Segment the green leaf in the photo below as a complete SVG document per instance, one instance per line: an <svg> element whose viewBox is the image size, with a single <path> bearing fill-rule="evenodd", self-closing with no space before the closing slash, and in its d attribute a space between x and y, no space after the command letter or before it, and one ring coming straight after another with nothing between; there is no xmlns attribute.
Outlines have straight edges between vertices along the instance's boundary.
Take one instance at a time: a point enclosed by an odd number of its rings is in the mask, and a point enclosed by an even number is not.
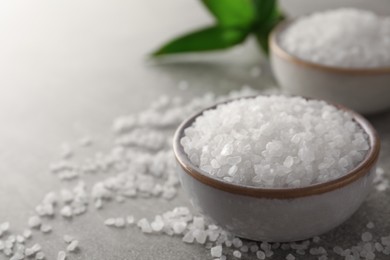
<svg viewBox="0 0 390 260"><path fill-rule="evenodd" d="M268 54L269 48L269 36L272 30L280 21L284 19L284 16L280 10L278 4L278 0L253 0L254 4L256 7L256 22L253 30L256 36L256 38L260 46L266 54Z"/></svg>
<svg viewBox="0 0 390 260"><path fill-rule="evenodd" d="M252 0L202 0L203 3L208 9L215 17L219 25L225 27L234 27L247 28L251 26L254 21L256 17L256 13L254 4Z"/></svg>
<svg viewBox="0 0 390 260"><path fill-rule="evenodd" d="M276 0L253 0L253 3L255 7L256 15L256 23L260 25L272 19L276 16L278 16L278 1Z"/></svg>
<svg viewBox="0 0 390 260"><path fill-rule="evenodd" d="M158 56L166 54L182 53L189 52L208 51L228 48L233 46L244 41L249 32L245 30L233 28L226 28L215 26L196 31L185 35L175 39L169 42L156 51L151 55Z"/></svg>

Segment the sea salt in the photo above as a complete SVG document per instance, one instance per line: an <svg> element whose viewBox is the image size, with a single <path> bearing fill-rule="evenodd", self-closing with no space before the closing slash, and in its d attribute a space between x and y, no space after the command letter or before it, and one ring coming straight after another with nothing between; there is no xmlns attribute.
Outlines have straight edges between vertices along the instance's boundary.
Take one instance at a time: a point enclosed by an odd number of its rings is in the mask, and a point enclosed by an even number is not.
<svg viewBox="0 0 390 260"><path fill-rule="evenodd" d="M40 227L42 223L41 218L37 216L33 216L29 218L28 222L28 226L31 228L36 228L36 229Z"/></svg>
<svg viewBox="0 0 390 260"><path fill-rule="evenodd" d="M210 249L211 255L213 257L221 257L222 255L222 246L220 245L213 247Z"/></svg>
<svg viewBox="0 0 390 260"><path fill-rule="evenodd" d="M73 240L67 247L67 251L69 252L73 252L77 251L79 245L79 241L77 240Z"/></svg>
<svg viewBox="0 0 390 260"><path fill-rule="evenodd" d="M343 176L359 164L369 148L367 137L363 130L354 122L350 113L342 111L322 101L308 100L298 97L270 96L260 96L255 98L237 100L219 106L215 109L205 111L193 124L185 130L185 135L181 140L184 150L190 159L195 157L200 159L191 161L206 173L229 182L261 187L300 187L325 182Z"/></svg>
<svg viewBox="0 0 390 260"><path fill-rule="evenodd" d="M58 191L48 193L36 208L39 216L33 217L31 221L38 230L53 221L61 221L68 226L74 223L60 218L56 219L65 206L69 207L64 211L72 214L64 214L76 218L83 213L94 214L96 205L103 207L107 203L115 203L111 206L122 207L127 211L120 214L129 214L128 208L114 202L115 201L162 198L166 199L175 197L179 188L171 146L172 133L175 127L190 114L214 103L229 98L207 94L188 103L182 103L177 99L162 98L157 104L137 115L132 115L121 118L115 125L115 143L107 153L99 152L91 158L77 164L70 161L64 161L53 166L54 173L65 171L79 172L79 178L93 174L96 182L88 185L82 181L75 183L71 189L68 182ZM284 258L287 254L296 255L297 259L310 251L310 240L297 243L275 243L257 242L240 239L212 223L202 216L194 215L187 207L177 207L171 210L159 213L154 217L147 219L140 216L140 221L136 221L134 216L108 218L104 223L111 227L127 225L126 229L119 229L123 232L133 232L138 228L147 235L163 235L180 239L185 243L193 243L206 249L213 258L221 260L240 258L245 259L263 259ZM3 235L0 241L0 251L8 258L21 257L23 252L26 259L41 259L46 258L39 243L30 248L23 245L28 243L35 244L41 235L33 236L30 228L21 235L7 230L7 237ZM356 254L363 259L371 259L374 253L379 258L390 253L390 237L374 238L368 242L359 241L356 245L352 244L345 250L340 248L343 259L350 256L359 259ZM245 163L243 156L237 154L235 144L225 144L221 149L221 154L228 157L227 161L229 177L236 176L240 170L239 163ZM83 258L83 255L72 255L81 252L77 250L79 242L72 236L64 235L65 249L59 257L65 258L67 251L74 258ZM328 252L316 243L316 259L323 260L329 255L329 259L336 259L333 252ZM292 154L292 160L287 156L280 159L280 167L288 167L293 162L292 168L298 161ZM253 95L258 93L250 90L241 90L230 96L230 98L245 95ZM278 155L281 144L276 142L268 145L273 154ZM299 144L306 139L301 135L297 134L291 138L293 143ZM346 122L346 128L352 132L356 130L356 125L352 122ZM272 166L257 165L257 171L268 169ZM337 163L342 167L348 166L350 162L342 160ZM380 184L387 180L382 169ZM248 152L248 147L244 145L239 149L243 153ZM131 139L121 138L131 132L133 132ZM224 165L217 158L213 166ZM240 138L243 133L235 131L234 136ZM306 161L307 151L302 150L301 154ZM311 240L317 243L322 242L318 237ZM202 161L201 157L193 156L192 159ZM272 134L271 130L263 129L266 134ZM259 161L259 157L253 155L253 161ZM356 145L362 145L360 136ZM112 232L107 227L104 232ZM313 141L313 135L307 138ZM296 110L302 112L302 107ZM325 237L323 242L328 243Z"/></svg>
<svg viewBox="0 0 390 260"><path fill-rule="evenodd" d="M332 66L350 68L383 67L390 67L390 17L381 16L369 11L350 8L339 9L320 12L299 18L284 30L281 34L278 40L282 48L288 52L302 59L315 63Z"/></svg>
<svg viewBox="0 0 390 260"><path fill-rule="evenodd" d="M57 256L57 260L66 260L67 256L65 252L63 251L59 251Z"/></svg>

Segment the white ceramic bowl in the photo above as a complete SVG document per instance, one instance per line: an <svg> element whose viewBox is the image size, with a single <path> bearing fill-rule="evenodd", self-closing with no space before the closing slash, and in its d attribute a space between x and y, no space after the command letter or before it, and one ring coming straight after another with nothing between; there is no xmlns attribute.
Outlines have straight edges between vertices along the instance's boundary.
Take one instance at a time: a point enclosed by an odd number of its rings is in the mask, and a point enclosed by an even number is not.
<svg viewBox="0 0 390 260"><path fill-rule="evenodd" d="M293 21L282 22L282 23L275 28L270 37L270 56L272 68L275 76L279 84L287 93L309 97L323 99L344 105L364 114L371 114L386 110L390 108L390 68L363 68L361 69L332 67L309 62L292 55L283 49L279 44L279 37L281 32L290 25Z"/></svg>
<svg viewBox="0 0 390 260"><path fill-rule="evenodd" d="M182 123L177 130L173 142L174 153L178 163L178 173L183 187L194 207L211 220L237 236L249 239L274 242L296 241L306 239L326 232L341 224L353 214L365 199L372 187L372 181L375 174L376 164L380 148L380 142L374 129L363 117L351 110L354 120L361 126L368 135L370 144L370 149L367 155L357 167L344 176L328 182L295 189L268 189L232 184L213 177L204 172L190 162L179 141L184 136L184 130L193 123L196 118L202 114L203 110ZM341 110L349 110L338 105ZM207 109L214 109L215 106Z"/></svg>

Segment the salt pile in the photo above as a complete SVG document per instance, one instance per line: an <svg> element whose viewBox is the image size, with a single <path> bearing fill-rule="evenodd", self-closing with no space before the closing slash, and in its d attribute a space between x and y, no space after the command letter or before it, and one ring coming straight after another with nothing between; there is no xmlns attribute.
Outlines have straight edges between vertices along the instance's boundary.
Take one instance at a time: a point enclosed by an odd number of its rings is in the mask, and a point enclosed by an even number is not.
<svg viewBox="0 0 390 260"><path fill-rule="evenodd" d="M291 54L307 61L320 64L339 67L352 68L361 68L390 67L390 17L381 17L369 11L347 8L340 9L321 12L299 18L290 26L280 34L279 42L281 47Z"/></svg>
<svg viewBox="0 0 390 260"><path fill-rule="evenodd" d="M181 139L181 143L191 162L207 173L228 182L253 186L270 188L301 187L331 180L346 174L360 163L365 156L369 146L366 135L359 125L353 121L351 113L341 111L322 101L308 100L298 97L270 96L260 96L255 98L243 99L220 105L215 109L208 110L198 117L191 127L185 128L185 136Z"/></svg>
<svg viewBox="0 0 390 260"><path fill-rule="evenodd" d="M118 118L114 124L115 139L109 149L93 149L96 155L82 159L77 156L77 147L72 146L72 156L61 156L61 160L52 165L51 170L62 182L61 188L45 195L35 208L35 212L26 222L26 228L14 226L7 221L0 220L0 257L13 260L30 259L85 259L87 254L84 250L88 243L84 243L83 234L61 234L59 226L69 226L69 230L75 230L75 219L82 216L86 219L119 211L119 216L107 216L96 229L100 229L98 237L89 237L86 239L105 239L104 232L127 232L134 236L139 236L139 232L143 232L146 236L165 236L204 248L200 253L208 252L210 259L218 260L235 259L283 259L308 255L320 260L337 259L372 259L373 254L381 257L390 255L390 236L376 236L380 223L368 223L357 236L357 241L348 241L348 247L344 248L331 246L332 242L318 237L297 243L271 243L242 240L211 223L185 206L180 206L164 212L159 211L161 199L174 200L180 187L175 171L174 157L172 153L171 144L174 129L186 118L193 113L215 103L228 99L259 94L259 92L249 89L244 89L226 96L216 96L210 93L185 103L176 98L163 97L146 110L138 114ZM143 215L142 210L131 213L123 203L126 200L135 200L140 206L148 199L153 201L155 208L148 210L150 214ZM389 187L387 176L382 169L378 169L380 174L376 181L377 191L383 193ZM91 147L97 140L86 137L77 143L84 149ZM57 248L53 248L54 243L47 244L44 240L54 239L61 236L62 243L56 243ZM110 210L105 209L109 202ZM123 241L126 245L132 241ZM358 255L362 258L350 258ZM172 203L177 204L180 199Z"/></svg>

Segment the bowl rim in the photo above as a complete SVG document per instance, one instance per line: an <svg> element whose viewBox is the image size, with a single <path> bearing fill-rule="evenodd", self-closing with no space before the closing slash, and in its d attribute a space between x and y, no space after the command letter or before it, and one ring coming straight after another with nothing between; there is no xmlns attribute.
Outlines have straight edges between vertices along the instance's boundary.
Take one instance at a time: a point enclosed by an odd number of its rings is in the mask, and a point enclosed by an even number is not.
<svg viewBox="0 0 390 260"><path fill-rule="evenodd" d="M269 38L269 46L271 53L288 62L314 69L321 70L326 72L330 72L342 74L357 75L373 75L390 74L390 67L383 67L361 68L354 68L342 67L326 65L305 60L297 56L290 53L280 46L278 39L279 35L297 20L293 18L282 21L278 24L272 31Z"/></svg>
<svg viewBox="0 0 390 260"><path fill-rule="evenodd" d="M185 129L194 123L197 117L202 115L206 111L214 109L223 104L242 99L254 98L265 95L257 95L230 99L222 102L219 102L200 111L194 114L182 122L175 132L173 140L173 150L175 158L179 165L184 171L187 174L198 181L206 185L227 192L252 197L261 198L284 199L290 199L317 195L338 189L344 187L369 173L376 163L378 159L380 150L380 140L376 131L372 125L362 116L352 110L341 105L325 101L327 103L334 106L338 109L351 113L353 119L365 132L368 136L370 147L364 159L353 169L345 175L327 182L315 184L298 188L262 188L246 185L241 185L227 182L209 175L191 163L185 152L183 147L180 142L184 134ZM323 101L319 99L306 98L304 99Z"/></svg>

